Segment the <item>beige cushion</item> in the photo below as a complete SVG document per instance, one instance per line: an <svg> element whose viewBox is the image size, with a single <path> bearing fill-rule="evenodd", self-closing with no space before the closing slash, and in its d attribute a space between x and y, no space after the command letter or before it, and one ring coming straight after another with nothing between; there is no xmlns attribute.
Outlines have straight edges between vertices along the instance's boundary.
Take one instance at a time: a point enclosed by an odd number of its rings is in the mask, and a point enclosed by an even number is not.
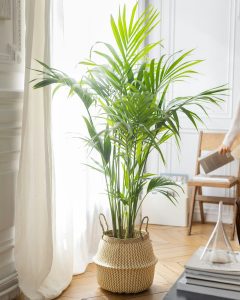
<svg viewBox="0 0 240 300"><path fill-rule="evenodd" d="M238 178L233 176L214 175L210 175L198 174L200 175L195 175L188 183L189 186L201 186L220 187L229 188L238 183Z"/></svg>

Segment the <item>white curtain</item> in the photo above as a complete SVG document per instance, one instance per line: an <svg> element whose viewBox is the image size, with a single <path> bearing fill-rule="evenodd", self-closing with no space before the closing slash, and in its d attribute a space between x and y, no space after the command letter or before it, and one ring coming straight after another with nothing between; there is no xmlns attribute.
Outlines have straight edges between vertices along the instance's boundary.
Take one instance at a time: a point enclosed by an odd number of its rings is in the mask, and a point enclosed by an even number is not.
<svg viewBox="0 0 240 300"><path fill-rule="evenodd" d="M75 100L71 105L63 93L51 102L51 92L48 88L33 90L29 81L38 75L28 68L40 68L33 59L35 59L62 67L61 60L62 32L63 28L62 1L58 0L26 0L26 69L25 80L22 143L16 202L16 216L15 220L16 232L15 253L16 267L19 277L19 285L26 297L32 300L45 299L51 299L59 295L69 284L73 274L83 272L95 253L99 239L101 235L97 220L97 216L102 209L101 196L97 193L104 188L102 180L83 166L82 162L86 163L88 159L86 150L72 129L79 132L83 126L82 122L76 124L81 118L81 109L80 102ZM70 118L66 121L68 114L72 114ZM73 125L72 120L76 121Z"/></svg>
<svg viewBox="0 0 240 300"><path fill-rule="evenodd" d="M16 234L15 247L16 267L19 275L20 287L30 299L41 299L37 291L41 284L48 274L51 268L53 256L52 207L52 182L50 126L50 91L48 88L40 90L33 90L29 84L29 82L33 75L29 69L26 69L25 79L24 104L22 131L22 143L16 203L16 217L15 222ZM50 31L50 1L38 1L26 0L26 9L25 13L26 17L26 66L33 67L33 58L38 58L48 63L50 62L50 40L46 38L45 33Z"/></svg>

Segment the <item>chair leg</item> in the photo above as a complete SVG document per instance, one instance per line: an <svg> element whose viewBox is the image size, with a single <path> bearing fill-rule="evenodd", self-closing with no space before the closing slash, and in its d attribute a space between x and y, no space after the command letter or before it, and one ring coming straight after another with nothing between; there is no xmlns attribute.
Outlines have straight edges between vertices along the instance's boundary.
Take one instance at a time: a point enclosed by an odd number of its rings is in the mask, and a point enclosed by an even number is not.
<svg viewBox="0 0 240 300"><path fill-rule="evenodd" d="M200 214L201 218L201 223L204 224L205 222L204 211L203 206L203 202L201 201L199 201Z"/></svg>
<svg viewBox="0 0 240 300"><path fill-rule="evenodd" d="M231 240L234 240L236 226L237 210L238 210L236 202L235 203L233 207L233 221L232 225ZM239 185L237 185L236 188L236 201L238 200L240 189L239 190Z"/></svg>
<svg viewBox="0 0 240 300"><path fill-rule="evenodd" d="M237 210L237 206L235 202L233 209L233 221L231 233L231 240L234 240L235 233L236 223Z"/></svg>
<svg viewBox="0 0 240 300"><path fill-rule="evenodd" d="M204 224L205 222L204 212L203 203L202 201L199 201L200 215L201 219L201 223ZM202 187L199 187L198 190L198 194L201 195L202 195Z"/></svg>
<svg viewBox="0 0 240 300"><path fill-rule="evenodd" d="M188 230L188 235L191 235L192 224L193 218L194 209L196 200L196 196L197 190L198 187L194 187L192 193L191 201L190 206L191 204L190 208L189 217L188 227L189 225Z"/></svg>

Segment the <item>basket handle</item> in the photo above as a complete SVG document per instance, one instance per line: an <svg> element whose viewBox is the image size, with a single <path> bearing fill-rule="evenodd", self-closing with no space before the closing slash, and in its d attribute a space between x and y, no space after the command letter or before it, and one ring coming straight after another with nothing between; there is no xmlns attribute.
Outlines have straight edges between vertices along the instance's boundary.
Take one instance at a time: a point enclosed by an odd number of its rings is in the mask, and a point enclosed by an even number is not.
<svg viewBox="0 0 240 300"><path fill-rule="evenodd" d="M103 213L100 213L99 216L99 220L101 228L102 228L103 234L107 231L109 231L109 227L105 216ZM106 230L104 230L104 225L106 226ZM105 224L103 225L102 218Z"/></svg>
<svg viewBox="0 0 240 300"><path fill-rule="evenodd" d="M146 223L145 230L148 234L148 226L149 218L150 217L146 216L142 219L139 230L140 232L141 237L143 238L142 233L141 229L142 230L143 223L145 219L147 220Z"/></svg>

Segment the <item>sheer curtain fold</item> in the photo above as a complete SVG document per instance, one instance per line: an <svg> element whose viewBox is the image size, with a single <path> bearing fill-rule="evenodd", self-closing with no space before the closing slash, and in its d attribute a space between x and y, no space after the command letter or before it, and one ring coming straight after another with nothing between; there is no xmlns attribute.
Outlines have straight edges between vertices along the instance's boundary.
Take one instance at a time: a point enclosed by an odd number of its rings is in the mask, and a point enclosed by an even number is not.
<svg viewBox="0 0 240 300"><path fill-rule="evenodd" d="M19 277L19 284L21 289L28 299L36 300L55 297L68 285L71 279L72 271L72 266L69 267L69 277L62 276L60 280L57 276L53 285L49 283L52 281L52 272L56 259L55 207L54 206L52 169L51 120L51 92L49 88L34 90L29 82L37 76L32 69L41 67L35 63L35 58L48 64L51 64L52 42L52 34L54 18L52 8L55 1L51 0L26 0L25 5L26 27L25 43L26 47L26 59L23 118L22 129L22 142L17 189L15 221L15 255L16 267Z"/></svg>
<svg viewBox="0 0 240 300"><path fill-rule="evenodd" d="M52 190L51 185L51 152L50 129L48 125L50 120L50 93L49 89L41 90L33 90L29 83L33 75L30 69L26 69L25 77L24 98L22 133L22 142L17 191L15 227L16 229L15 246L15 254L16 266L19 276L20 287L30 299L42 299L41 295L36 291L51 269L53 250L52 236L51 197ZM26 0L26 67L31 68L35 67L33 58L37 58L48 63L50 62L49 50L50 42L46 37L44 31L49 30L50 22L50 12L47 1L42 1Z"/></svg>
<svg viewBox="0 0 240 300"><path fill-rule="evenodd" d="M97 174L87 169L83 164L88 161L88 153L81 139L76 139L74 135L84 135L81 129L85 126L81 120L82 110L79 100L66 101L67 95L63 92L51 99L51 90L47 88L34 90L29 82L37 77L37 73L30 70L41 68L34 59L37 59L60 69L64 69L64 40L63 5L62 0L25 0L26 30L26 61L21 153L17 189L15 221L15 258L20 287L27 299L34 300L52 299L58 296L69 284L73 275L83 272L95 253L101 234L97 216L105 206L103 197L98 194L104 190L104 184Z"/></svg>

